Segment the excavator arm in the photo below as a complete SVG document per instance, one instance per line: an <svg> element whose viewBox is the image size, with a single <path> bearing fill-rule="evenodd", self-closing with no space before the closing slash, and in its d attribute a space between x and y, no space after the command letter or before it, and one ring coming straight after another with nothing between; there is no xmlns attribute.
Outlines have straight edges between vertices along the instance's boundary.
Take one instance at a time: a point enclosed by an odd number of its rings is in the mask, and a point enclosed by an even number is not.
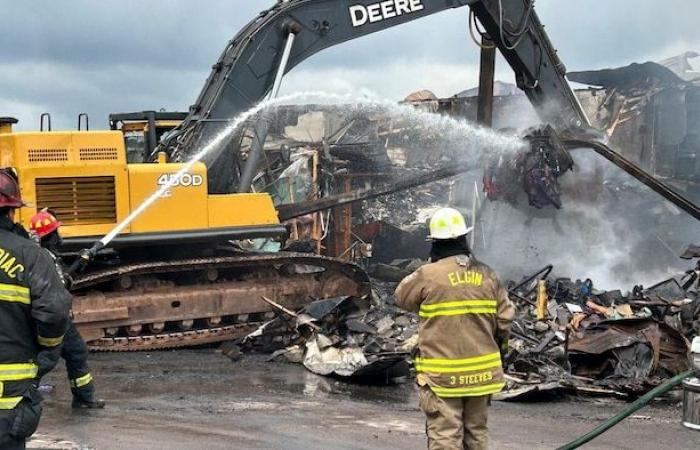
<svg viewBox="0 0 700 450"><path fill-rule="evenodd" d="M534 0L281 0L270 9L263 11L230 41L215 65L195 103L183 123L159 146L177 159L186 159L208 143L237 116L262 100L271 92L276 95L282 76L305 59L326 48L379 31L447 10L469 6L492 41L496 45L514 72L518 87L527 95L542 121L563 137L565 147L584 144L624 170L700 221L700 209L661 181L648 174L597 139L591 139L590 122L565 78L566 69L549 39L534 9ZM248 192L262 152L268 124L263 114L255 127L255 135L245 164L238 175L238 147L240 135L224 141L204 158L208 168L210 192Z"/></svg>
<svg viewBox="0 0 700 450"><path fill-rule="evenodd" d="M589 126L587 118L565 78L565 69L550 42L533 8L534 0L291 0L279 2L271 8L262 12L231 40L215 65L196 101L182 125L163 143L177 159L185 159L220 132L234 118L265 98L282 75L310 56L326 48L401 24L450 9L470 6L515 73L518 85L530 99L543 121L550 124L558 131ZM256 127L256 136L239 180L232 176L236 169L237 139L226 141L206 157L205 162L209 169L210 192L248 191L268 128L263 120Z"/></svg>

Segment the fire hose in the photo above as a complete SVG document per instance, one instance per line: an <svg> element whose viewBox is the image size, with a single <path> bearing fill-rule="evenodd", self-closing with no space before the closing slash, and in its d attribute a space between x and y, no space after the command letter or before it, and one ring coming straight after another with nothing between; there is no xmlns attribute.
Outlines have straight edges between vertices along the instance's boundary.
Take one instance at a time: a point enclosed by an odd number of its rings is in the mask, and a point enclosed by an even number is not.
<svg viewBox="0 0 700 450"><path fill-rule="evenodd" d="M647 404L653 399L665 394L675 387L682 383L683 380L695 374L695 370L689 370L673 377L666 382L650 391L629 405L617 414L596 427L593 430L558 448L557 450L570 450L578 448L592 440L611 428Z"/></svg>

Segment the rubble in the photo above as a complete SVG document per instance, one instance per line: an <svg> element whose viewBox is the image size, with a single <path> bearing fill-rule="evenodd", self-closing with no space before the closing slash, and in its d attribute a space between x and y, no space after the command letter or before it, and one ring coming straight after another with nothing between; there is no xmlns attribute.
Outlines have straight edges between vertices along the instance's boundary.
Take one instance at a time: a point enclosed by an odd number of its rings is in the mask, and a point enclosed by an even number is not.
<svg viewBox="0 0 700 450"><path fill-rule="evenodd" d="M629 294L618 290L597 290L592 280L574 280L555 277L553 266L547 266L517 283L508 283L511 300L516 304L516 315L504 364L507 386L496 398L503 400L522 400L563 395L569 393L628 398L638 396L688 368L689 338L700 331L700 298L697 288L697 270L646 288L637 285ZM396 260L381 267L394 269L388 281L374 280L373 299L345 297L317 300L298 312L281 311L279 316L249 335L242 344L244 349L272 352L270 359L300 363L313 373L349 379L388 380L409 375L410 355L418 340L418 317L394 306L395 275L409 273L422 263L417 260Z"/></svg>
<svg viewBox="0 0 700 450"><path fill-rule="evenodd" d="M596 291L591 280L582 281L550 277L552 267L548 267L510 288L511 298L518 307L510 342L510 349L505 358L505 370L509 375L503 399L526 397L541 392L561 391L622 396L637 396L688 368L689 337L698 333L697 310L689 305L700 305L700 298L696 298L697 293L685 282L686 290L674 277L647 289L637 285L632 292L625 294L618 290ZM546 316L538 321L536 306L543 295L546 302ZM544 281L545 293L537 293L537 285Z"/></svg>
<svg viewBox="0 0 700 450"><path fill-rule="evenodd" d="M371 303L367 300L348 296L328 299L318 300L308 305L297 313L286 311L246 337L243 342L244 348L262 351L273 351L271 358L277 360L281 358L293 363L301 363L311 372L321 375L331 375L346 378L385 381L408 375L408 357L416 341L418 321L416 316L402 313L397 307L381 302Z"/></svg>
<svg viewBox="0 0 700 450"><path fill-rule="evenodd" d="M237 361L241 359L242 353L239 347L232 342L228 341L221 344L219 348L223 355L229 357L233 361Z"/></svg>
<svg viewBox="0 0 700 450"><path fill-rule="evenodd" d="M393 303L393 287L416 268L427 253L425 220L435 206L447 201L461 208L470 222L483 224L480 187L472 181L480 179L479 169L458 181L442 181L358 204L338 207L327 213L314 213L290 220L290 250L313 251L359 262L374 279L373 299L344 298L320 300L301 311L279 311L278 317L249 336L242 349L270 352L273 358L298 363L319 374L346 378L377 377L384 380L398 366L405 367L417 338L418 318L397 309ZM696 298L695 271L682 279L670 279L649 288L635 286L629 294L620 290L596 291L593 280L573 280L553 277L554 268L548 267L518 283L510 283L511 299L519 306L508 353L505 358L508 385L501 399L520 399L571 392L624 397L637 395L679 372L685 365L686 339L700 330L700 304ZM271 130L275 138L267 142L265 163L256 179L258 190L271 192L278 206L387 184L445 161L449 152L430 147L440 140L411 138L418 129L389 119L385 111L348 109L310 105L281 110ZM514 180L513 192L518 193L524 183L531 206L562 205L556 178L574 164L567 153L545 154L535 145L529 161L521 160L519 176L508 175L516 161L486 160L485 193L489 185L508 200L511 189L497 184L498 178ZM648 229L662 229L677 213L634 192L623 191L624 183L604 181L596 170L594 180L582 188L575 184L575 197L596 199L600 204L624 202L650 223ZM668 268L667 259L675 257L675 242L658 233L651 239L643 240L647 252L639 256L647 265ZM456 115L458 99L439 100L424 92L405 101L420 108ZM660 81L652 86L625 81L625 98L638 91L652 96L676 84L677 79L662 76L666 71L647 65L660 74ZM471 246L478 252L488 247L486 232L479 229ZM610 134L625 129L622 121L616 120L613 127L601 127ZM542 168L542 160L550 164L544 174L523 168ZM547 141L549 133L534 134L534 140ZM687 257L697 257L700 250L690 248ZM524 173L532 174L531 183L525 183ZM532 217L554 217L543 213ZM665 248L663 258L656 251ZM611 117L621 117L618 109Z"/></svg>
<svg viewBox="0 0 700 450"><path fill-rule="evenodd" d="M687 369L686 363L688 347L687 342L679 332L665 324L644 318L633 318L604 321L592 326L584 331L573 332L568 341L568 353L572 371L576 375L602 380L600 384L625 387L640 382L644 383L651 378L667 378L671 375L676 375Z"/></svg>

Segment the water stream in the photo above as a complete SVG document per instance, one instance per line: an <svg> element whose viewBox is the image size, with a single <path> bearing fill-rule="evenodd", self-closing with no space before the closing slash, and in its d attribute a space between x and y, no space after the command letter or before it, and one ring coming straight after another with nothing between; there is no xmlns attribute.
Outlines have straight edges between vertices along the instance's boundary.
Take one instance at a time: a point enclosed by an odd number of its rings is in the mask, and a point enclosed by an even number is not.
<svg viewBox="0 0 700 450"><path fill-rule="evenodd" d="M486 155L503 154L515 152L523 145L518 139L498 134L492 130L446 116L425 112L408 105L404 105L384 99L333 94L321 92L301 92L261 102L236 117L209 142L190 157L179 170L140 204L124 219L99 241L105 247L120 233L178 182L179 178L211 152L218 148L244 124L251 118L265 109L287 104L318 104L339 105L349 113L368 116L381 115L397 122L411 124L428 138L434 146L436 142L443 144L445 151L442 158L456 162L478 162Z"/></svg>

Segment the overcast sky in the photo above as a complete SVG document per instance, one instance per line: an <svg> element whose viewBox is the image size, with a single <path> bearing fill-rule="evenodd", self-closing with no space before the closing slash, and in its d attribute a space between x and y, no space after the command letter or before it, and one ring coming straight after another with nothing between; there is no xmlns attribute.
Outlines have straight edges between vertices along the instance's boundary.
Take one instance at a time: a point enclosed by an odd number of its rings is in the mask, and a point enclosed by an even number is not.
<svg viewBox="0 0 700 450"><path fill-rule="evenodd" d="M75 128L78 112L90 113L92 128L106 127L109 112L153 109L184 110L193 102L227 41L260 11L273 4L273 0L124 0L112 2L84 0L0 0L4 3L0 63L0 114L19 117L21 130L37 129L40 112L52 112L54 128ZM321 90L343 93L366 90L397 101L413 91L427 87L440 96L449 96L476 85L478 77L478 50L466 34L468 9L451 10L326 50L301 64L285 78L284 91ZM594 69L665 58L690 50L700 50L700 1L692 0L539 0L535 6L554 44L569 70ZM498 62L497 78L511 83L514 79L506 63Z"/></svg>

